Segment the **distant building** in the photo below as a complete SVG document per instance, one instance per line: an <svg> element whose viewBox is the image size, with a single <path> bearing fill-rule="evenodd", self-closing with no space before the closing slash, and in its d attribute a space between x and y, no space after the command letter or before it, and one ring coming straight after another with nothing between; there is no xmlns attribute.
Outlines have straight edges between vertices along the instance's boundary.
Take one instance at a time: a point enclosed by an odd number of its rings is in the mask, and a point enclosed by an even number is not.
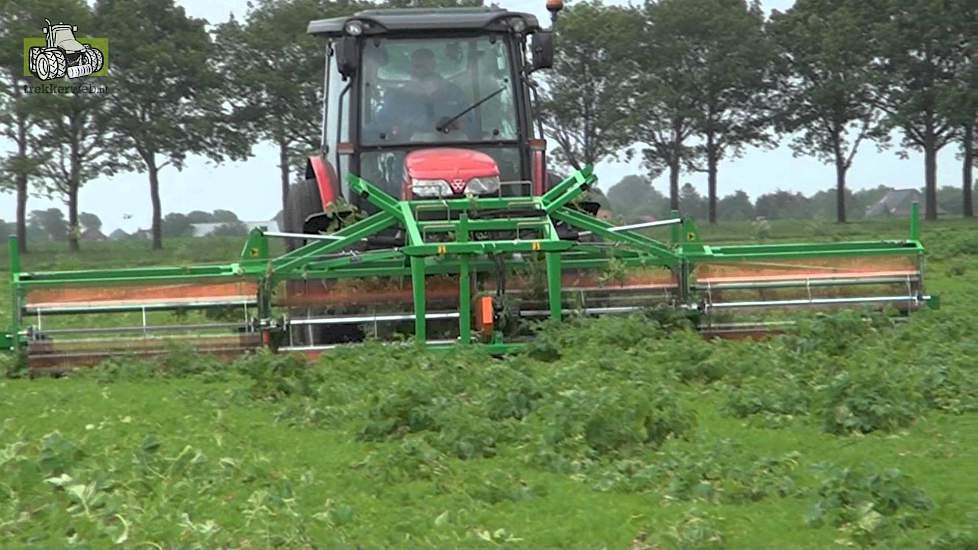
<svg viewBox="0 0 978 550"><path fill-rule="evenodd" d="M148 229L139 229L132 234L130 238L141 240L152 240L152 232Z"/></svg>
<svg viewBox="0 0 978 550"><path fill-rule="evenodd" d="M195 223L191 224L192 232L191 237L204 237L212 234L218 228L227 224L224 222L209 222L207 223ZM266 231L275 232L279 232L279 224L276 219L265 221L245 221L241 222L249 232L253 229L258 228L265 228Z"/></svg>
<svg viewBox="0 0 978 550"><path fill-rule="evenodd" d="M889 191L876 203L866 208L866 217L909 217L912 204L916 202L923 205L925 201L923 194L918 189L893 189ZM945 214L946 212L938 206L938 214Z"/></svg>

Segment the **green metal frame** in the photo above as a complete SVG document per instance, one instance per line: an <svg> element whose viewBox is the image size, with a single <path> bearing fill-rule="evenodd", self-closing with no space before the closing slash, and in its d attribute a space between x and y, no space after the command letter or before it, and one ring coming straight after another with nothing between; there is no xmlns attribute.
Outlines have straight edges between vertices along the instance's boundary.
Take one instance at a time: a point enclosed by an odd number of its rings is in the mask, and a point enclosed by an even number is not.
<svg viewBox="0 0 978 550"><path fill-rule="evenodd" d="M377 212L334 233L329 240L317 240L278 257L270 256L268 238L260 229L250 232L238 262L218 265L48 272L22 272L15 238L10 239L11 324L0 345L15 352L21 349L26 334L21 317L24 297L32 288L230 281L251 281L259 285L258 313L268 330L282 330L273 321L272 294L282 282L312 279L351 279L367 277L410 277L413 290L416 342L427 343L425 279L430 275L459 275L459 344L472 344L472 273L491 273L497 268L493 256L503 255L510 270L526 262L518 257L543 255L546 271L550 317L560 319L563 269L604 269L614 260L627 268L656 267L671 270L679 280L680 301L690 303L693 267L706 263L746 262L770 259L824 257L859 257L885 255L922 256L925 250L919 240L918 210L914 205L909 239L896 241L872 241L801 244L769 244L714 246L704 244L692 219L686 218L672 228L671 243L665 244L635 230L616 230L613 225L574 208L574 200L597 182L590 166L565 179L542 196L399 201L367 181L351 174L349 186L376 208ZM406 236L403 248L349 253L353 244L396 227ZM599 237L600 243L560 239L557 228L559 223ZM481 218L480 212L515 210L525 214L507 218ZM513 239L476 239L475 232L507 232ZM500 353L514 347L495 337L490 347ZM444 219L431 220L431 215L444 213ZM534 233L533 238L520 238L526 232Z"/></svg>

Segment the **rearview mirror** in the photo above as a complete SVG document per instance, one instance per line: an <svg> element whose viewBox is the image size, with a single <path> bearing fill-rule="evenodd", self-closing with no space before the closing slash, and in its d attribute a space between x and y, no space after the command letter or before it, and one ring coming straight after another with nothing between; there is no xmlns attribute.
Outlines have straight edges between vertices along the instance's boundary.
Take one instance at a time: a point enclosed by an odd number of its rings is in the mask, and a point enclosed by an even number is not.
<svg viewBox="0 0 978 550"><path fill-rule="evenodd" d="M533 34L531 44L532 60L530 73L542 69L548 69L553 67L554 57L554 40L553 33L549 31L542 31Z"/></svg>
<svg viewBox="0 0 978 550"><path fill-rule="evenodd" d="M356 37L346 36L336 40L333 44L333 49L336 60L338 71L345 77L352 77L356 72L359 65L359 58Z"/></svg>

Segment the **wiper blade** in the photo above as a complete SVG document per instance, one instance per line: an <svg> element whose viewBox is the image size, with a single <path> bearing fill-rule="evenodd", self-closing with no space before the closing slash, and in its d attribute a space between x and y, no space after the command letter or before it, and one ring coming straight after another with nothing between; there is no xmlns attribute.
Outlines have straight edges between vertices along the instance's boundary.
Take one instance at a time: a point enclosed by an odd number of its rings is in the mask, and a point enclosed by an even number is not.
<svg viewBox="0 0 978 550"><path fill-rule="evenodd" d="M470 112L476 109L486 102L504 92L507 88L505 85L497 90L468 107L456 115L442 122L435 127L438 132L446 132L447 128L451 126L455 122Z"/></svg>

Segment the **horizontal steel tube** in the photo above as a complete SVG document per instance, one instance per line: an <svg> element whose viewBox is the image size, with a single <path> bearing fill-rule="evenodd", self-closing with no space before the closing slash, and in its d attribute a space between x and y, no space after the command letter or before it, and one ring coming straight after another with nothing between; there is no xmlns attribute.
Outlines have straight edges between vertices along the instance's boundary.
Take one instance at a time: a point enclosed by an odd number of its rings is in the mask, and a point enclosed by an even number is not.
<svg viewBox="0 0 978 550"><path fill-rule="evenodd" d="M309 240L319 240L332 241L341 240L345 238L340 236L332 235L310 234L279 232L263 232L263 235L267 237L282 238L289 238Z"/></svg>
<svg viewBox="0 0 978 550"><path fill-rule="evenodd" d="M887 302L904 303L920 303L921 298L914 296L881 296L877 297L826 298L759 301L727 302L706 304L707 309L761 308L766 307L821 305L872 303L883 303Z"/></svg>
<svg viewBox="0 0 978 550"><path fill-rule="evenodd" d="M315 325L348 324L353 323L391 322L404 321L413 321L415 318L415 314L403 314L372 315L352 316L339 316L289 320L289 324L298 326ZM455 312L448 312L444 313L429 313L424 317L429 320L450 319L459 319L459 313Z"/></svg>
<svg viewBox="0 0 978 550"><path fill-rule="evenodd" d="M91 304L39 306L35 305L25 305L24 312L31 314L38 313L51 315L56 314L100 313L151 311L157 311L191 309L206 309L222 307L249 306L257 304L257 299L251 299L243 300L239 299L234 301L222 300L188 301L148 303L125 303L110 305L97 305Z"/></svg>
<svg viewBox="0 0 978 550"><path fill-rule="evenodd" d="M51 329L45 329L39 333L46 335L89 334L118 333L121 332L178 332L188 330L198 330L238 328L243 329L249 328L249 325L241 323L214 323L210 324L172 325L125 326L117 327L79 328Z"/></svg>
<svg viewBox="0 0 978 550"><path fill-rule="evenodd" d="M910 277L847 278L831 279L794 279L779 281L768 281L725 283L695 284L694 288L698 290L723 290L800 287L823 287L880 284L903 284L909 281L917 283L920 279L918 275Z"/></svg>
<svg viewBox="0 0 978 550"><path fill-rule="evenodd" d="M633 230L674 225L682 223L682 218L675 218L671 219L640 223L614 227L607 229L612 232L628 231ZM592 231L583 231L578 234L584 236L591 235Z"/></svg>

